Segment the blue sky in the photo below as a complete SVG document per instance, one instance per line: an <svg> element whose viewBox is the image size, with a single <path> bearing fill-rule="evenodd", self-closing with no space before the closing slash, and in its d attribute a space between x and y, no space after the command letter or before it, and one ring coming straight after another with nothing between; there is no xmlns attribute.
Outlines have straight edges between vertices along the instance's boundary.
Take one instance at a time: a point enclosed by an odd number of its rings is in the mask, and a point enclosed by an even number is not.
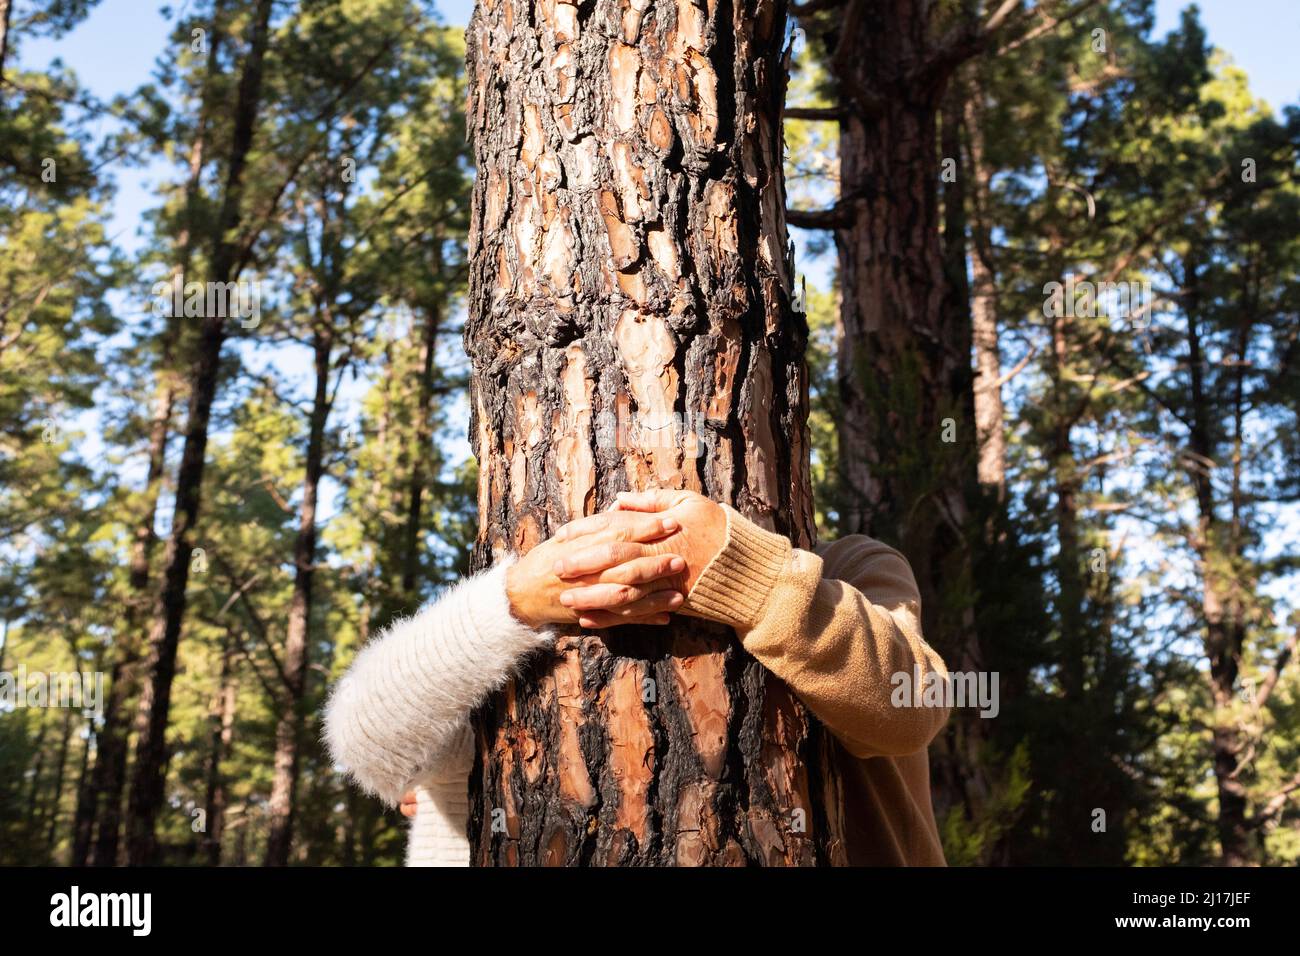
<svg viewBox="0 0 1300 956"><path fill-rule="evenodd" d="M161 14L158 0L101 0L88 19L60 41L27 41L19 50L19 62L24 69L45 69L56 57L77 74L81 82L101 100L129 92L150 80L155 60L169 33L169 22ZM1295 0L1204 0L1198 5L1211 42L1247 71L1253 92L1278 112L1287 104L1300 103L1300 71L1295 64L1300 38L1300 3ZM175 169L160 161L138 168L118 169L109 230L121 248L129 254L140 246L143 213L155 203L152 184L175 176ZM254 366L273 365L292 390L305 393L310 367L306 353L296 354L292 347L261 349L248 347L242 354ZM793 230L800 266L812 285L825 288L832 257L817 259L808 254L806 232ZM465 438L468 411L462 407L450 410L449 434L443 449L453 461L467 457L471 450ZM1176 25L1188 0L1157 0L1156 35L1161 36ZM473 7L473 0L446 0L439 6L447 23L464 26ZM93 461L104 451L92 414L76 426L89 442L86 455ZM326 487L321 518L326 521L339 504L334 487ZM449 342L443 361L450 365L464 360L457 343ZM340 396L343 405L354 401L365 383L357 381ZM140 308L123 293L113 304L125 313ZM1280 540L1293 539L1298 522L1294 514L1281 531ZM1285 591L1289 583L1275 582Z"/></svg>
<svg viewBox="0 0 1300 956"><path fill-rule="evenodd" d="M25 41L18 50L21 67L36 70L47 68L56 58L77 74L81 82L101 100L126 93L151 80L156 55L163 49L171 26L155 0L101 0L86 20L62 40ZM1211 42L1228 53L1249 75L1253 90L1278 112L1285 104L1300 102L1300 72L1294 64L1300 34L1300 4L1293 0L1204 0L1199 5ZM175 176L175 169L160 161L138 168L118 169L109 232L125 252L134 252L142 243L143 213L154 205L153 183ZM269 356L264 349L252 364L271 363L298 388L303 389L309 365L304 356L277 349ZM807 234L793 230L800 266L813 286L826 287L831 257L818 260L807 254ZM1189 5L1185 0L1157 0L1156 35L1162 35L1178 23L1180 11ZM473 0L446 0L439 7L446 22L464 26L473 7ZM113 304L124 311L139 307L122 297ZM467 441L461 448L446 448L452 457L470 453ZM453 414L452 435L458 433Z"/></svg>
<svg viewBox="0 0 1300 956"><path fill-rule="evenodd" d="M169 26L152 0L103 0L85 21L60 41L27 41L20 52L21 64L28 69L42 69L57 57L74 70L91 92L102 98L127 92L149 81L155 58L167 38ZM1229 54L1248 72L1253 90L1279 112L1284 104L1300 102L1300 72L1295 61L1300 32L1300 4L1293 0L1203 0L1199 7L1211 41ZM120 234L120 243L129 251L137 246L135 235L142 213L154 202L148 183L162 174L158 169L125 169L119 174L112 232ZM1185 0L1157 0L1157 35L1177 25L1180 11L1189 5ZM472 9L473 0L445 0L439 7L448 23L465 25Z"/></svg>

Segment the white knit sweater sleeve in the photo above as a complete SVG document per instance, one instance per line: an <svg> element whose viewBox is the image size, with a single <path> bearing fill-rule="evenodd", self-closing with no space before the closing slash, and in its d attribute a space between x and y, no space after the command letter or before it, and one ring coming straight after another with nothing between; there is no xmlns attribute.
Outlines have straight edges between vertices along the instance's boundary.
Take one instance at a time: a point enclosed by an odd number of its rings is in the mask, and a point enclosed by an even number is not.
<svg viewBox="0 0 1300 956"><path fill-rule="evenodd" d="M492 691L501 688L530 652L553 641L553 631L533 629L513 617L505 589L505 572L514 559L508 559L488 571L463 580L414 617L396 622L360 651L349 670L334 688L325 711L324 736L332 755L362 787L392 807L406 790L416 790L418 810L408 845L407 864L467 864L467 776L473 762L473 741L467 715Z"/></svg>

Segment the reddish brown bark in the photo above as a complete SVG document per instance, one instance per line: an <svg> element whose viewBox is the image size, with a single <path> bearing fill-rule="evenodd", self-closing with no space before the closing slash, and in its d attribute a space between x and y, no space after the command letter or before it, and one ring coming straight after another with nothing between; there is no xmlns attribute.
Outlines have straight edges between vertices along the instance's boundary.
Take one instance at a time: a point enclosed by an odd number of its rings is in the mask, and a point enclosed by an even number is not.
<svg viewBox="0 0 1300 956"><path fill-rule="evenodd" d="M476 153L467 349L472 359L472 435L480 465L478 567L510 551L524 552L568 520L606 507L619 489L657 487L696 489L809 546L813 535L806 422L805 321L791 309L792 279L783 212L780 118L785 82L782 49L786 9L783 0L540 3L482 0L469 26L469 122ZM843 860L836 784L823 730L786 687L748 656L731 631L681 618L668 628L565 634L555 648L477 714L479 752L471 783L471 840L475 862L484 865L593 865L808 864Z"/></svg>

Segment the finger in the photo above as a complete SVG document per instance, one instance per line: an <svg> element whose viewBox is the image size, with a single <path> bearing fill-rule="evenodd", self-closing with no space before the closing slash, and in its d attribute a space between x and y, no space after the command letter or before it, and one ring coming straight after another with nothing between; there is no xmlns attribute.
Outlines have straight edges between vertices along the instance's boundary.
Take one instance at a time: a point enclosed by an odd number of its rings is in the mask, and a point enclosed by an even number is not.
<svg viewBox="0 0 1300 956"><path fill-rule="evenodd" d="M609 627L641 623L661 625L669 623L671 614L682 605L681 595L676 592L669 592L679 600L669 600L656 596L655 600L648 599L618 610L606 610L600 609L579 612L579 624L584 627Z"/></svg>
<svg viewBox="0 0 1300 956"><path fill-rule="evenodd" d="M579 624L584 627L610 627L641 623L661 625L669 623L671 613L679 609L684 600L678 592L669 592L671 600L655 596L655 600L646 599L623 608L610 610L600 609L581 612L579 616Z"/></svg>
<svg viewBox="0 0 1300 956"><path fill-rule="evenodd" d="M672 578L686 571L688 565L681 556L673 554L663 554L636 558L609 568L595 575L593 580L585 580L581 583L603 583L643 585Z"/></svg>
<svg viewBox="0 0 1300 956"><path fill-rule="evenodd" d="M579 612L587 610L604 609L612 609L629 605L650 595L650 590L638 586L615 584L597 584L589 586L574 588L562 592L559 599L561 605Z"/></svg>
<svg viewBox="0 0 1300 956"><path fill-rule="evenodd" d="M654 512L667 510L675 506L686 493L680 490L655 489L639 492L619 492L616 497L616 507L622 511Z"/></svg>
<svg viewBox="0 0 1300 956"><path fill-rule="evenodd" d="M570 541L583 536L603 533L613 540L630 541L651 541L677 531L681 524L674 518L637 517L624 513L606 511L572 521L559 528L552 540L561 542Z"/></svg>
<svg viewBox="0 0 1300 956"><path fill-rule="evenodd" d="M562 578L572 578L598 574L608 569L647 555L647 546L641 543L619 542L597 544L572 551L564 557L555 561L552 567L553 573Z"/></svg>
<svg viewBox="0 0 1300 956"><path fill-rule="evenodd" d="M680 591L667 588L653 590L649 588L626 585L598 584L586 587L571 589L562 593L559 600L561 604L580 613L595 610L605 610L618 613L625 617L673 611L685 601Z"/></svg>
<svg viewBox="0 0 1300 956"><path fill-rule="evenodd" d="M656 592L623 608L613 609L609 612L627 619L670 614L678 610L685 603L685 597L681 592L674 590Z"/></svg>
<svg viewBox="0 0 1300 956"><path fill-rule="evenodd" d="M587 630L605 629L613 627L638 624L661 626L669 623L671 617L667 614L660 614L637 618L621 618L608 612L598 611L592 611L589 616L585 615L579 617L579 625Z"/></svg>

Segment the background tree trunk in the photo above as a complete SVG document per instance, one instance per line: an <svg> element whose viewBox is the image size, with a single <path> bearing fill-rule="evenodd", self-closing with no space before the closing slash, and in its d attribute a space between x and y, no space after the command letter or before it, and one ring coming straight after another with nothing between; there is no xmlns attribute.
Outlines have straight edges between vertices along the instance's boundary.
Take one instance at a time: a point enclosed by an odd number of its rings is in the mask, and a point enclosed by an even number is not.
<svg viewBox="0 0 1300 956"><path fill-rule="evenodd" d="M871 5L851 0L836 34L831 67L845 107L840 126L840 196L836 237L842 285L838 372L842 412L839 454L844 502L839 524L843 533L863 533L896 545L909 559L920 591L924 633L952 671L983 672L984 657L975 628L973 566L969 529L970 493L975 483L970 311L948 287L940 225L938 120L947 84L960 57L940 57L933 36L933 5L915 0L889 0ZM968 820L979 819L991 789L980 755L989 728L968 710L955 712L932 750L936 815L959 809ZM954 102L950 134L955 133L957 108Z"/></svg>
<svg viewBox="0 0 1300 956"><path fill-rule="evenodd" d="M72 866L85 866L89 856L94 826L95 803L92 783L92 754L96 746L95 722L93 717L87 717L85 743L82 752L81 766L78 779L76 807L74 812L70 860Z"/></svg>
<svg viewBox="0 0 1300 956"><path fill-rule="evenodd" d="M324 472L325 432L331 408L330 381L334 343L334 319L327 309L319 318L314 344L315 390L311 409L302 496L294 555L295 567L294 586L284 650L284 695L277 725L273 783L269 804L270 826L265 862L269 866L288 865L292 840L295 800L298 783L301 742L305 718L304 699L309 661L308 633L311 617L317 548L317 509L319 486Z"/></svg>
<svg viewBox="0 0 1300 956"><path fill-rule="evenodd" d="M13 9L12 0L0 0L0 80L3 79L5 64L7 57L9 42L9 31Z"/></svg>
<svg viewBox="0 0 1300 956"><path fill-rule="evenodd" d="M807 548L813 537L806 422L805 320L791 310L792 272L784 221L780 113L785 89L783 0L738 0L701 7L689 1L629 6L603 0L584 8L547 0L535 6L499 0L478 5L468 30L469 124L476 154L467 350L472 360L471 437L480 462L478 568L511 551L525 552L568 520L606 507L619 489L656 487L691 488L728 503ZM480 865L810 864L844 859L830 740L787 688L745 653L730 630L682 618L669 628L566 633L548 655L477 714L479 750L470 783L473 860Z"/></svg>
<svg viewBox="0 0 1300 956"><path fill-rule="evenodd" d="M222 761L229 752L232 744L238 689L238 679L234 664L235 648L235 637L229 633L224 637L219 678L209 711L210 741L210 754L207 771L205 810L206 828L202 842L206 864L211 867L220 865L228 796L225 776L222 770Z"/></svg>
<svg viewBox="0 0 1300 956"><path fill-rule="evenodd" d="M191 534L198 520L210 417L217 390L221 353L227 332L225 316L203 316L189 388L190 402L184 447L177 477L173 523L164 560L164 575L149 639L148 681L142 692L136 723L136 757L128 809L128 860L133 866L155 862L157 850L154 830L157 815L163 804L167 755L165 738L177 652L186 605L186 589L189 575ZM210 281L225 283L238 278L236 234L241 218L243 175L252 145L261 98L264 56L268 45L272 2L259 0L235 106L232 142L221 207L215 223Z"/></svg>
<svg viewBox="0 0 1300 956"><path fill-rule="evenodd" d="M94 854L95 866L115 866L117 862L132 715L138 703L141 679L141 649L147 636L150 601L151 562L157 539L155 525L165 474L167 448L177 400L185 391L177 365L185 319L169 312L160 339L152 417L150 421L146 477L131 549L129 581L131 587L120 654L113 668L93 774L93 797L97 821ZM214 3L207 59L206 80L189 155L184 205L184 221L176 242L179 251L173 274L186 283L199 237L198 209L206 152L212 87L220 77L219 57L222 41L223 2Z"/></svg>

